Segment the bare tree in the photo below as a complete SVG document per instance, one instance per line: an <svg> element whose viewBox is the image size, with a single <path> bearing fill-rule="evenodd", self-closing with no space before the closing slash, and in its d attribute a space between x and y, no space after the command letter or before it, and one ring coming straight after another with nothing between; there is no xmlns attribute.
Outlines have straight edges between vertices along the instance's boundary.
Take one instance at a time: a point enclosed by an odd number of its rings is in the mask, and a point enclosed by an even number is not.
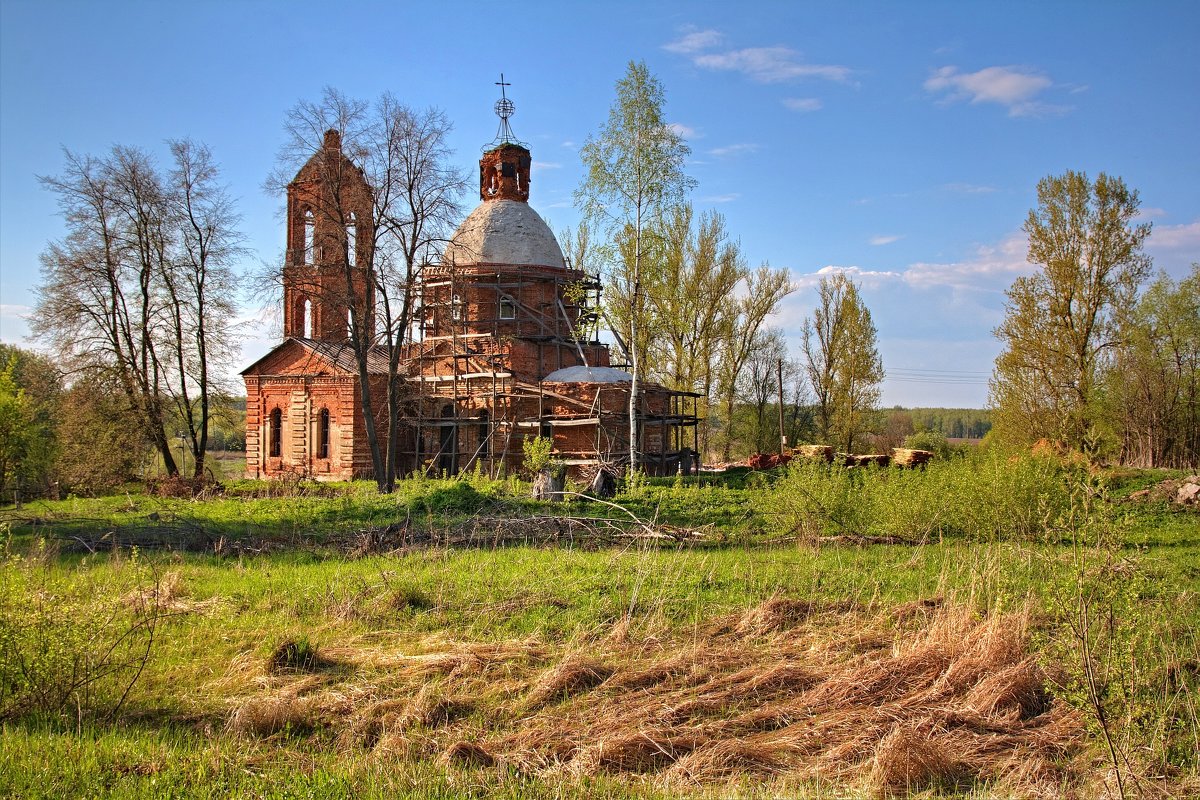
<svg viewBox="0 0 1200 800"><path fill-rule="evenodd" d="M164 177L146 152L118 145L103 159L66 152L67 168L61 176L41 178L42 184L57 194L69 234L60 242L51 243L42 257L43 282L39 288L38 313L32 326L35 335L52 345L68 370L91 377L103 372L120 387L124 400L137 416L169 475L179 475L168 428L172 412L178 411L187 421L198 476L202 473L207 424L211 358L231 344L229 293L233 280L229 264L238 251L237 217L216 184L217 171L207 151L185 142L172 145L177 169Z"/></svg>
<svg viewBox="0 0 1200 800"><path fill-rule="evenodd" d="M413 110L386 93L373 103L356 100L328 87L318 102L301 102L289 111L284 127L288 137L279 157L280 167L267 184L273 191L286 188L297 166L322 149L326 130L337 131L351 166L339 159L323 159L325 188L317 210L344 232L354 223L355 238L345 234L324 245L341 248L342 285L324 291L336 291L349 310L349 340L358 366L360 398L376 482L381 492L391 492L397 478L405 379L400 367L412 325L417 277L426 266L435 263L462 210L458 200L467 185L466 175L452 166L447 138L453 126L440 109ZM374 350L387 358L386 409L374 409L368 359ZM356 176L348 170L360 170L370 190L371 220L352 220L352 205L358 201L345 191ZM376 418L384 410L387 447L382 446ZM370 290L364 293L357 288L364 279Z"/></svg>
<svg viewBox="0 0 1200 800"><path fill-rule="evenodd" d="M722 457L727 461L731 459L738 381L748 360L755 349L756 340L768 317L775 312L779 303L792 289L786 269L773 269L766 262L745 278L743 293L738 296L733 314L729 316L722 353L719 363L719 390L723 396L725 428Z"/></svg>

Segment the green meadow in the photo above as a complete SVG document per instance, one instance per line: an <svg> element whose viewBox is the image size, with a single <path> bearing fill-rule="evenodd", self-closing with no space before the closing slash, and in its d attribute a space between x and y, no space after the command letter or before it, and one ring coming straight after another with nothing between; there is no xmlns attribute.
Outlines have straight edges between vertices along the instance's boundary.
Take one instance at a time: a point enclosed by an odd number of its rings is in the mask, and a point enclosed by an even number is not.
<svg viewBox="0 0 1200 800"><path fill-rule="evenodd" d="M773 472L637 481L608 503L535 503L518 480L409 480L387 497L364 485L228 483L220 494L192 499L128 494L37 503L3 510L6 555L0 594L0 795L22 797L105 796L417 797L902 796L1090 796L1102 792L1196 792L1200 730L1200 516L1156 500L1131 502L1127 495L1178 473L1095 472L1053 460L982 454L912 472L798 466Z"/></svg>

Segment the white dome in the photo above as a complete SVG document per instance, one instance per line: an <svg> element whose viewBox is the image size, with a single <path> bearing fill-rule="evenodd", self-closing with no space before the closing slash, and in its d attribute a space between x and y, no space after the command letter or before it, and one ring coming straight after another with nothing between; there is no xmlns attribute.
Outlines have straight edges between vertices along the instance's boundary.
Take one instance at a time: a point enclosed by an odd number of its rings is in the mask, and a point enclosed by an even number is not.
<svg viewBox="0 0 1200 800"><path fill-rule="evenodd" d="M574 366L557 370L546 376L542 381L549 382L578 383L609 383L632 382L632 375L625 371L609 367L594 367Z"/></svg>
<svg viewBox="0 0 1200 800"><path fill-rule="evenodd" d="M525 202L499 199L482 202L463 222L452 237L443 257L443 263L463 265L476 264L530 265L565 268L563 254L550 228L538 214Z"/></svg>

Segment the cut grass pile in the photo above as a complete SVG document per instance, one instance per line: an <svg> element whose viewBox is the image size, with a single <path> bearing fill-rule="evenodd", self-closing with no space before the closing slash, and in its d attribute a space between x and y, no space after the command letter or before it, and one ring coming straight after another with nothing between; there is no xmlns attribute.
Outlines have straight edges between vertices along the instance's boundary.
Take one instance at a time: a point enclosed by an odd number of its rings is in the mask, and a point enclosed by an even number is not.
<svg viewBox="0 0 1200 800"><path fill-rule="evenodd" d="M743 613L715 618L689 634L631 636L619 626L555 647L531 639L491 643L426 641L401 650L375 643L376 636L325 650L325 656L343 668L327 674L282 674L261 659L237 661L219 681L231 692L251 688L229 700L229 729L249 737L322 731L342 748L546 778L633 774L650 776L663 788L680 790L744 779L835 783L889 796L924 789L955 790L985 785L1000 793L1047 797L1085 788L1092 775L1086 755L1084 724L1076 711L1050 698L1051 679L1030 652L1029 610L980 617L966 604L919 603L883 616L844 604L828 606L774 598Z"/></svg>

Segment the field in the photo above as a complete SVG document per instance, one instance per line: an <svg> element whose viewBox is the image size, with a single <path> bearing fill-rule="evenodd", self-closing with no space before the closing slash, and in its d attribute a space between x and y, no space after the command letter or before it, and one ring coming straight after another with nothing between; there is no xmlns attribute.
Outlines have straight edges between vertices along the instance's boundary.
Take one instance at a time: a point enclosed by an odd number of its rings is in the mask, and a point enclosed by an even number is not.
<svg viewBox="0 0 1200 800"><path fill-rule="evenodd" d="M982 454L914 473L798 467L779 473L642 482L626 487L613 503L533 503L518 480L406 481L394 496L380 496L369 487L228 483L223 494L191 500L130 494L5 508L9 551L0 588L0 795L23 797L102 796L725 797L996 797L1195 796L1200 738L1200 516L1155 501L1130 503L1125 496L1170 474L1093 472L1054 460Z"/></svg>

